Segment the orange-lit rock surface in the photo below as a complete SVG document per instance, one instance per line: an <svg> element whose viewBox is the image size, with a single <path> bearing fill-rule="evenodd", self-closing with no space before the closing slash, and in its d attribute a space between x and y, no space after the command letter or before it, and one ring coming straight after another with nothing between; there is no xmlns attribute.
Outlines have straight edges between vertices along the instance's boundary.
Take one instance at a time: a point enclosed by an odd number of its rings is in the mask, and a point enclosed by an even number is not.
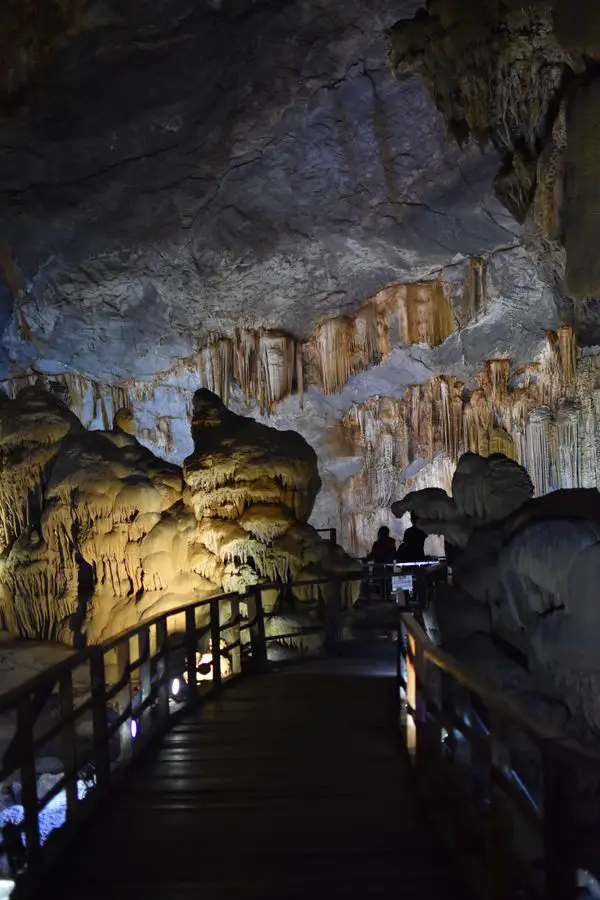
<svg viewBox="0 0 600 900"><path fill-rule="evenodd" d="M4 397L0 406L0 619L3 629L24 637L74 643L98 641L159 613L220 592L244 589L255 582L348 571L355 566L342 550L323 540L306 522L320 485L315 453L299 434L282 433L229 412L215 395L204 389L195 396L192 429L198 449L185 464L185 491L181 469L156 457L131 434L130 412L120 409L110 431L87 431L56 395L32 387L24 389L14 401Z"/></svg>

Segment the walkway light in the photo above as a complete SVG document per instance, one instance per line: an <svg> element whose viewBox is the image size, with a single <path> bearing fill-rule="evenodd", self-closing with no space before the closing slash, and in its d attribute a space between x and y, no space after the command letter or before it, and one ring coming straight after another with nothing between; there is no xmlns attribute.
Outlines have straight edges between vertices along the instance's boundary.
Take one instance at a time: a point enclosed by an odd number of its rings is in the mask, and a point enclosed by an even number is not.
<svg viewBox="0 0 600 900"><path fill-rule="evenodd" d="M15 887L15 882L12 880L0 878L0 900L9 900L12 895L13 891Z"/></svg>
<svg viewBox="0 0 600 900"><path fill-rule="evenodd" d="M138 724L136 720L131 718L130 723L130 730L131 736L134 741L137 736L138 732Z"/></svg>
<svg viewBox="0 0 600 900"><path fill-rule="evenodd" d="M177 698L180 692L181 688L181 683L180 678L176 677L172 680L171 687L171 693L173 698Z"/></svg>

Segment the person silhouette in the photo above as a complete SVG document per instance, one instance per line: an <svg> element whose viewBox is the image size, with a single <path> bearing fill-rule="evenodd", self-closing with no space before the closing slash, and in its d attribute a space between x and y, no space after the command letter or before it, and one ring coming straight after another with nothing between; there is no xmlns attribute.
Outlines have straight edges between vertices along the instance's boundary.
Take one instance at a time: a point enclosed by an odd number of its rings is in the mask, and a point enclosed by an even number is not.
<svg viewBox="0 0 600 900"><path fill-rule="evenodd" d="M403 536L402 542L399 547L396 556L396 561L405 563L414 562L421 562L425 560L424 546L427 535L415 525L416 518L413 512L411 515L411 526L406 529Z"/></svg>
<svg viewBox="0 0 600 900"><path fill-rule="evenodd" d="M373 543L371 551L367 557L367 561L372 561L374 564L373 574L377 582L378 591L382 599L386 599L391 594L392 584L390 567L394 562L396 551L396 544L394 539L390 535L390 530L386 525L379 528L377 540Z"/></svg>

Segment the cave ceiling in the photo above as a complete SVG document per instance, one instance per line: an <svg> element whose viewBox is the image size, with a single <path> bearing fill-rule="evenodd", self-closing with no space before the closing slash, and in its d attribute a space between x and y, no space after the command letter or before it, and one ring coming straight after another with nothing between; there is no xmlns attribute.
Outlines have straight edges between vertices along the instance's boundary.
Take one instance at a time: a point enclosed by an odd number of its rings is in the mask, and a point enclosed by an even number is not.
<svg viewBox="0 0 600 900"><path fill-rule="evenodd" d="M538 493L560 486L599 486L600 334L599 301L597 103L600 15L584 0L428 0L423 9L419 0L136 0L9 0L0 33L0 383L11 397L38 380L56 389L87 428L108 430L118 408L129 407L136 439L178 465L192 451L189 424L193 392L201 386L217 393L230 408L283 430L296 429L316 448L322 486L311 521L319 527L335 526L346 549L363 553L378 525L390 521L389 504L409 489L448 484L461 451L503 452L527 466Z"/></svg>
<svg viewBox="0 0 600 900"><path fill-rule="evenodd" d="M71 369L102 381L151 377L196 352L210 334L231 334L235 327L275 327L306 338L319 320L353 310L386 285L427 276L458 259L517 245L521 229L495 197L491 184L500 163L494 147L462 149L446 137L445 124L420 76L395 81L386 59L385 30L414 13L420 3L410 0L330 3L313 0L273 3L166 0L125 5L115 1L80 0L49 25L44 55L38 42L27 43L18 65L4 70L0 143L2 269L3 376L28 366L50 373Z"/></svg>

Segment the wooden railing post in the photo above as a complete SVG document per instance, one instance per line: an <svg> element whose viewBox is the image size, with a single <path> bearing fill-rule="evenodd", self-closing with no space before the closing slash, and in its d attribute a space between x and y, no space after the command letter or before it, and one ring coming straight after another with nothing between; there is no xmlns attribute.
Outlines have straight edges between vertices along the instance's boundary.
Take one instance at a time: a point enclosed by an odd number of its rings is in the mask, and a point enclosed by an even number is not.
<svg viewBox="0 0 600 900"><path fill-rule="evenodd" d="M24 829L26 844L26 854L28 873L34 876L38 873L40 858L40 841L36 771L33 744L34 739L33 722L33 713L30 694L24 694L17 706L17 725L21 740L21 758L20 762L21 778L21 800L24 812Z"/></svg>
<svg viewBox="0 0 600 900"><path fill-rule="evenodd" d="M116 646L116 684L124 682L115 699L115 706L119 715L125 712L132 703L131 683L129 671L130 665L130 641L127 637ZM119 728L120 760L129 760L133 753L133 742L130 722L126 719Z"/></svg>
<svg viewBox="0 0 600 900"><path fill-rule="evenodd" d="M331 584L331 590L327 592L325 608L325 648L328 655L336 655L337 649L341 634L341 623L342 601L341 579L335 577Z"/></svg>
<svg viewBox="0 0 600 900"><path fill-rule="evenodd" d="M66 797L67 821L70 822L75 815L78 798L77 787L77 766L76 729L73 717L74 705L73 692L72 669L61 674L59 681L60 715L63 723L62 734L62 749L64 769L66 781Z"/></svg>
<svg viewBox="0 0 600 900"><path fill-rule="evenodd" d="M489 876L489 892L490 900L503 900L514 895L513 887L514 873L512 869L513 826L507 806L508 800L495 782L493 774L494 768L505 773L509 767L510 757L507 746L508 734L505 721L491 714L490 730L488 788L486 826L485 831L486 841L487 869Z"/></svg>
<svg viewBox="0 0 600 900"><path fill-rule="evenodd" d="M195 607L187 607L185 613L185 637L186 659L186 668L188 687L191 693L192 703L196 697L197 681L197 664L196 660L197 650L197 637L195 616L196 612Z"/></svg>
<svg viewBox="0 0 600 900"><path fill-rule="evenodd" d="M138 634L138 654L140 662L139 678L140 680L140 700L142 704L150 697L152 690L150 640L150 624L145 624L140 627ZM149 706L143 713L139 725L143 734L150 729L152 712Z"/></svg>
<svg viewBox="0 0 600 900"><path fill-rule="evenodd" d="M266 668L267 662L267 655L264 613L262 601L262 591L260 585L255 585L249 592L247 603L248 609L251 649L253 664L257 671L262 671Z"/></svg>
<svg viewBox="0 0 600 900"><path fill-rule="evenodd" d="M414 649L415 689L415 760L421 775L424 776L430 750L430 743L428 739L428 718L426 694L427 686L427 661L423 652L423 648L419 642L415 642Z"/></svg>
<svg viewBox="0 0 600 900"><path fill-rule="evenodd" d="M241 644L240 621L240 598L237 593L234 598L232 598L230 607L232 620L234 624L232 629L233 635L233 645L230 650L232 668L232 677L241 673Z"/></svg>
<svg viewBox="0 0 600 900"><path fill-rule="evenodd" d="M108 790L110 781L110 760L107 730L106 683L104 660L104 654L101 647L97 646L90 649L91 692L92 694L95 771L97 791L101 795Z"/></svg>
<svg viewBox="0 0 600 900"><path fill-rule="evenodd" d="M575 776L571 766L553 756L551 749L544 747L543 752L543 793L544 862L547 900L575 900L578 895L577 882L577 869L573 853L577 840L577 823L573 814L573 798L575 786Z"/></svg>
<svg viewBox="0 0 600 900"><path fill-rule="evenodd" d="M169 677L168 640L167 618L166 615L158 620L156 624L156 642L157 652L160 653L160 658L157 668L157 677L159 682L164 681L158 688L158 713L161 723L165 723L168 719L169 713L169 690L170 692Z"/></svg>
<svg viewBox="0 0 600 900"><path fill-rule="evenodd" d="M220 602L217 598L210 601L210 627L211 639L213 687L217 690L221 684L221 650L220 645L221 639L220 616Z"/></svg>

